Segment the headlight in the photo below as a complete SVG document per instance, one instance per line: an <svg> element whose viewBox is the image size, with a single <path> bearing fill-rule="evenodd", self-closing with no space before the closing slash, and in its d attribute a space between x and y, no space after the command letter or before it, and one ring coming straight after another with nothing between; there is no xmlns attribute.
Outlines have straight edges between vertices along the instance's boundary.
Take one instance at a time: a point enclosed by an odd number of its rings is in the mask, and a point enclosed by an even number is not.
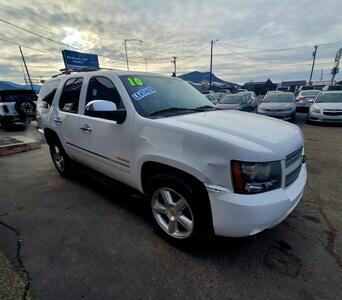
<svg viewBox="0 0 342 300"><path fill-rule="evenodd" d="M313 112L314 111L316 113L321 113L321 110L318 108L314 108Z"/></svg>
<svg viewBox="0 0 342 300"><path fill-rule="evenodd" d="M231 163L232 177L232 181L235 193L246 194L254 194L268 191L276 189L281 187L281 166L280 161L273 162L267 163L252 163L248 162L232 161Z"/></svg>

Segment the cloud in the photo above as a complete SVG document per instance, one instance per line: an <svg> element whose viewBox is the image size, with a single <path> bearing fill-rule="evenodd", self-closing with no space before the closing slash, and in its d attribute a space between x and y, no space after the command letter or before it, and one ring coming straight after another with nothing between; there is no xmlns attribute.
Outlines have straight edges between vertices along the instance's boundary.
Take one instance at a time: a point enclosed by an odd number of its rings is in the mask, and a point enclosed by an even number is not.
<svg viewBox="0 0 342 300"><path fill-rule="evenodd" d="M336 51L342 46L342 19L340 15L342 8L342 1L325 1L323 5L318 1L161 1L27 1L12 0L1 4L0 17L28 29L46 36L52 39L79 47L88 52L101 54L100 63L104 66L124 69L126 65L123 40L129 38L137 38L144 41L142 45L132 42L127 43L131 70L145 71L145 56L148 62L148 70L158 73L169 74L173 71L171 56L178 56L177 69L180 74L195 70L209 71L210 40L219 39L214 48L214 72L218 77L230 81L243 82L249 80L261 80L270 78L274 81L285 79L306 79L310 71L313 46L319 44L314 79L319 79L322 67L326 78L328 78ZM61 52L65 47L0 22L0 38L22 45L33 77L49 77L63 67ZM0 79L22 82L21 59L17 46L0 39L1 46L0 65ZM262 51L254 49L273 49L275 48L292 48L284 51ZM341 43L323 45L336 40ZM293 49L306 44L308 47ZM341 79L342 75L338 73L337 78Z"/></svg>

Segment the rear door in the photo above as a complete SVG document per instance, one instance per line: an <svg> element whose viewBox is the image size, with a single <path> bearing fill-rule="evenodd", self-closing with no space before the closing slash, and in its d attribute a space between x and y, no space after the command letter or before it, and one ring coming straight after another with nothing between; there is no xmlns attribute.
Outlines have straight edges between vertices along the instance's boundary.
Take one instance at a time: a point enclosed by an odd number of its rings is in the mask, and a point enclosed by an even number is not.
<svg viewBox="0 0 342 300"><path fill-rule="evenodd" d="M79 137L79 114L78 114L80 98L83 84L83 77L74 77L66 80L63 87L58 103L57 112L53 117L52 121L54 124L59 137L62 143L64 148L71 158L77 160L77 156L78 148L80 144Z"/></svg>

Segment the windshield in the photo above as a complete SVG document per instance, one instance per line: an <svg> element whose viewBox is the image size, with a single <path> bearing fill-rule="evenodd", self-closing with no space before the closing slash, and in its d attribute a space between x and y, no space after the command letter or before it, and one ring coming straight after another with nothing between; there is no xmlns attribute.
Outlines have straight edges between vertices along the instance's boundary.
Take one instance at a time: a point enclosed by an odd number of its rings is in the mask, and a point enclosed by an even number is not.
<svg viewBox="0 0 342 300"><path fill-rule="evenodd" d="M321 103L330 102L334 102L332 103L338 102L342 103L342 94L341 92L339 93L321 93L316 100L316 103Z"/></svg>
<svg viewBox="0 0 342 300"><path fill-rule="evenodd" d="M243 102L244 98L244 96L225 96L225 98L224 96L220 102L220 104L239 104Z"/></svg>
<svg viewBox="0 0 342 300"><path fill-rule="evenodd" d="M132 75L122 75L120 78L126 89L138 113L145 117L149 117L181 114L195 112L196 109L203 110L207 109L212 110L216 108L207 98L185 81L179 79L155 76L151 75L140 75L136 76Z"/></svg>
<svg viewBox="0 0 342 300"><path fill-rule="evenodd" d="M280 93L278 93L267 94L263 101L264 102L293 102L294 100L293 96L292 94Z"/></svg>
<svg viewBox="0 0 342 300"><path fill-rule="evenodd" d="M303 91L302 94L304 96L314 96L314 97L318 95L320 92L319 90L305 90L307 91Z"/></svg>

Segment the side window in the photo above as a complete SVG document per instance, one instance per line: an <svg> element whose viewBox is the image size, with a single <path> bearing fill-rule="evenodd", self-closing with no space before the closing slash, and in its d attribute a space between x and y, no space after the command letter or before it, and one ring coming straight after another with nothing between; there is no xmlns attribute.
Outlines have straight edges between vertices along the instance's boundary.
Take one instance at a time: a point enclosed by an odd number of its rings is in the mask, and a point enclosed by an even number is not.
<svg viewBox="0 0 342 300"><path fill-rule="evenodd" d="M99 76L95 76L90 79L87 93L86 104L94 100L105 100L110 101L115 103L118 109L120 109L124 108L124 106L121 100L120 94L118 92L116 88L111 80L105 77Z"/></svg>
<svg viewBox="0 0 342 300"><path fill-rule="evenodd" d="M79 101L82 84L83 82L83 78L69 78L71 79L67 80L64 86L59 102L59 106L60 110L73 113L77 113L78 111Z"/></svg>
<svg viewBox="0 0 342 300"><path fill-rule="evenodd" d="M39 93L38 100L38 106L40 107L47 108L51 106L52 102L57 90L60 80L53 80L55 81L50 81L45 83L41 89Z"/></svg>

